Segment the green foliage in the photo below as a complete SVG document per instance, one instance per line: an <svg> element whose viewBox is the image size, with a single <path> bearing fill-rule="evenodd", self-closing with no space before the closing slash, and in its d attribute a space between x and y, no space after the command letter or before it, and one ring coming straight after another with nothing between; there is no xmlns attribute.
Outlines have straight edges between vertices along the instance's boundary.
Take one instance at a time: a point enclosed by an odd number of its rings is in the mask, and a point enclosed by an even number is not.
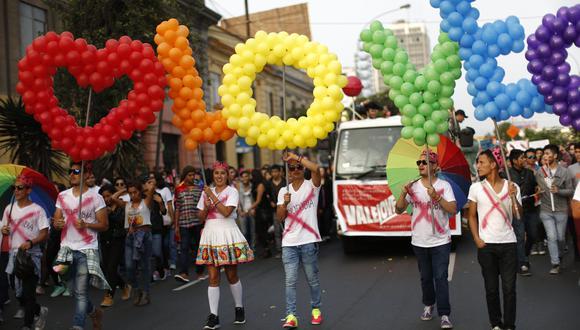
<svg viewBox="0 0 580 330"><path fill-rule="evenodd" d="M563 130L560 126L555 128L545 128L540 130L524 129L525 137L531 141L547 139L553 144L565 146L571 143L575 143L580 142L580 133L574 130L575 129Z"/></svg>
<svg viewBox="0 0 580 330"><path fill-rule="evenodd" d="M378 105L382 107L386 105L390 111L392 115L397 115L401 113L399 109L388 96L389 92L389 89L385 90L385 91L372 95L368 97L364 97L360 96L356 98L357 105L367 100L373 102L377 103Z"/></svg>
<svg viewBox="0 0 580 330"><path fill-rule="evenodd" d="M49 138L42 130L40 123L35 120L31 115L25 112L24 106L20 98L17 100L9 98L5 100L0 100L0 156L9 155L11 163L15 163L27 166L43 174L50 180L56 180L65 177L68 166L68 161L66 157L62 152L53 150Z"/></svg>

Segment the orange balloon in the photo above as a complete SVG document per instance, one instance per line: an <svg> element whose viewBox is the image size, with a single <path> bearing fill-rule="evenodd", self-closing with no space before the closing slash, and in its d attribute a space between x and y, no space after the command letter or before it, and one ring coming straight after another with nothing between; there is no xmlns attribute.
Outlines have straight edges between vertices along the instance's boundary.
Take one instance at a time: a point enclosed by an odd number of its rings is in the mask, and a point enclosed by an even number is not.
<svg viewBox="0 0 580 330"><path fill-rule="evenodd" d="M175 47L170 49L168 54L172 61L173 60L175 62L179 62L181 58L183 55L183 53L179 48Z"/></svg>
<svg viewBox="0 0 580 330"><path fill-rule="evenodd" d="M172 75L175 77L179 78L183 78L184 77L186 73L185 69L179 66L175 66L172 71Z"/></svg>
<svg viewBox="0 0 580 330"><path fill-rule="evenodd" d="M190 131L193 127L194 129L194 122L190 119L188 119L183 122L183 129L187 130L185 131Z"/></svg>
<svg viewBox="0 0 580 330"><path fill-rule="evenodd" d="M186 120L190 120L190 118L189 111L185 108L181 108L183 109L179 109L178 115L181 119L185 121Z"/></svg>
<svg viewBox="0 0 580 330"><path fill-rule="evenodd" d="M197 122L196 123L196 127L201 129L203 130L209 127L208 122L204 120L203 121Z"/></svg>
<svg viewBox="0 0 580 330"><path fill-rule="evenodd" d="M201 129L197 128L193 128L189 133L190 137L196 141L198 141L203 137L203 133Z"/></svg>
<svg viewBox="0 0 580 330"><path fill-rule="evenodd" d="M178 97L174 99L174 105L177 109L181 109L186 107L187 105L187 103L184 98Z"/></svg>
<svg viewBox="0 0 580 330"><path fill-rule="evenodd" d="M176 64L169 58L163 58L161 61L162 64L166 71L171 72L176 66Z"/></svg>
<svg viewBox="0 0 580 330"><path fill-rule="evenodd" d="M182 123L183 123L181 119L177 116L173 116L172 120L171 120L173 125L178 128L181 128L182 127Z"/></svg>
<svg viewBox="0 0 580 330"><path fill-rule="evenodd" d="M214 133L218 135L222 133L223 129L222 121L216 120L211 124L211 128L214 132Z"/></svg>
<svg viewBox="0 0 580 330"><path fill-rule="evenodd" d="M174 99L178 97L179 96L178 91L174 90L170 90L168 93L170 98Z"/></svg>
<svg viewBox="0 0 580 330"><path fill-rule="evenodd" d="M175 43L176 40L178 36L176 31L174 30L167 30L163 35L164 39L169 43Z"/></svg>
<svg viewBox="0 0 580 330"><path fill-rule="evenodd" d="M193 89L193 95L195 98L202 99L204 94L203 90L200 88L197 88Z"/></svg>
<svg viewBox="0 0 580 330"><path fill-rule="evenodd" d="M176 39L175 44L175 46L183 51L187 49L189 47L189 43L186 37L180 36Z"/></svg>
<svg viewBox="0 0 580 330"><path fill-rule="evenodd" d="M198 147L198 143L195 140L188 138L185 141L185 147L190 150L193 150L197 148Z"/></svg>
<svg viewBox="0 0 580 330"><path fill-rule="evenodd" d="M214 133L212 129L208 127L203 130L203 136L206 141L208 141L214 137Z"/></svg>
<svg viewBox="0 0 580 330"><path fill-rule="evenodd" d="M191 100L187 101L186 107L191 111L194 111L199 108L199 102L195 99L189 99ZM193 112L192 113L193 115Z"/></svg>
<svg viewBox="0 0 580 330"><path fill-rule="evenodd" d="M170 50L171 50L171 46L166 42L160 42L158 47L157 48L158 55L159 54L163 56L167 56L168 55ZM156 35L155 39L157 39L158 36L161 38L162 38L160 35ZM157 40L156 41L157 43Z"/></svg>
<svg viewBox="0 0 580 330"><path fill-rule="evenodd" d="M169 78L168 81L170 88L178 91L183 87L183 83L181 79L177 78Z"/></svg>
<svg viewBox="0 0 580 330"><path fill-rule="evenodd" d="M205 117L205 113L203 111L199 110L196 110L192 112L191 117L196 123L201 122L203 121Z"/></svg>
<svg viewBox="0 0 580 330"><path fill-rule="evenodd" d="M193 89L194 88L198 86L195 86L195 78L193 75L189 74L188 74L184 76L182 80L183 85Z"/></svg>
<svg viewBox="0 0 580 330"><path fill-rule="evenodd" d="M190 99L193 93L193 92L190 88L186 87L182 87L179 92L179 96L184 99Z"/></svg>
<svg viewBox="0 0 580 330"><path fill-rule="evenodd" d="M232 138L235 134L235 132L233 130L229 129L225 129L220 135L220 139L224 141L226 141Z"/></svg>
<svg viewBox="0 0 580 330"><path fill-rule="evenodd" d="M183 55L179 61L179 65L184 68L188 68L193 66L195 63L195 62L192 56L188 55Z"/></svg>
<svg viewBox="0 0 580 330"><path fill-rule="evenodd" d="M180 36L185 37L187 38L189 34L189 30L186 26L182 25L179 25L177 29L177 34Z"/></svg>

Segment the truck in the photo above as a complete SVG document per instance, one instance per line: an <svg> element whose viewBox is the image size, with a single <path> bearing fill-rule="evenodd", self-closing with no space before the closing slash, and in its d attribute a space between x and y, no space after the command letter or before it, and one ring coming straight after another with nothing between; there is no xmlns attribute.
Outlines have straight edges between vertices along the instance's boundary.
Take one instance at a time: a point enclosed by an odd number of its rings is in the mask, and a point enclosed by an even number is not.
<svg viewBox="0 0 580 330"><path fill-rule="evenodd" d="M406 213L397 216L395 210L396 198L389 189L386 171L386 163L389 153L401 135L402 125L400 116L393 116L388 118L353 120L340 123L337 133L334 155L333 187L334 207L337 218L337 233L341 239L345 253L349 253L356 249L356 243L366 238L377 237L411 237L411 216ZM455 220L460 217L456 215L450 218L450 227L452 235L461 235L461 223Z"/></svg>

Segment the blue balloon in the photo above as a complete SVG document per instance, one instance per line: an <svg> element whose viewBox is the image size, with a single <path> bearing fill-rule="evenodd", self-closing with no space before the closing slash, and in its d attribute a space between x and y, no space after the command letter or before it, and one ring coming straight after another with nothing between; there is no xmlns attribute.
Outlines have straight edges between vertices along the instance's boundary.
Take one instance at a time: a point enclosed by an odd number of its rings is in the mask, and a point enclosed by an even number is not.
<svg viewBox="0 0 580 330"><path fill-rule="evenodd" d="M460 48L459 53L460 58L464 60L467 59L472 56L473 52L472 53L471 49L465 48Z"/></svg>
<svg viewBox="0 0 580 330"><path fill-rule="evenodd" d="M500 55L501 54L501 50L499 46L495 45L489 45L488 50L488 56L492 57L496 57Z"/></svg>
<svg viewBox="0 0 580 330"><path fill-rule="evenodd" d="M484 107L486 113L488 117L495 118L497 118L499 114L499 110L496 104L492 102L488 102Z"/></svg>
<svg viewBox="0 0 580 330"><path fill-rule="evenodd" d="M487 78L491 78L493 75L495 71L495 67L492 64L486 63L482 65L481 65L479 69L479 73L484 77Z"/></svg>
<svg viewBox="0 0 580 330"><path fill-rule="evenodd" d="M441 14L446 16L453 12L456 9L451 1L442 1L440 5L440 8Z"/></svg>
<svg viewBox="0 0 580 330"><path fill-rule="evenodd" d="M469 34L472 34L476 32L478 28L477 23L477 22L474 18L470 17L467 17L463 22L462 26L465 32Z"/></svg>
<svg viewBox="0 0 580 330"><path fill-rule="evenodd" d="M520 106L525 108L529 106L532 100L530 96L526 91L522 90L521 90L517 93L516 98L516 100Z"/></svg>
<svg viewBox="0 0 580 330"><path fill-rule="evenodd" d="M492 81L501 82L505 76L505 71L504 69L500 67L496 67L496 68L493 75L490 79L490 81Z"/></svg>
<svg viewBox="0 0 580 330"><path fill-rule="evenodd" d="M502 88L500 83L496 82L489 82L487 86L486 87L486 91L491 97L495 97L501 93L502 92Z"/></svg>
<svg viewBox="0 0 580 330"><path fill-rule="evenodd" d="M474 101L475 99L476 106L480 105L484 105L492 101L490 97L485 92L481 92L475 97Z"/></svg>
<svg viewBox="0 0 580 330"><path fill-rule="evenodd" d="M495 30L498 34L505 33L507 32L507 23L499 20L492 22L492 25Z"/></svg>
<svg viewBox="0 0 580 330"><path fill-rule="evenodd" d="M489 23L488 23L484 25L482 35L482 39L487 45L495 44L497 41L498 34L497 33Z"/></svg>
<svg viewBox="0 0 580 330"><path fill-rule="evenodd" d="M464 33L463 34L463 30L459 27L454 27L448 30L448 32L449 38L453 40L460 40L460 39Z"/></svg>
<svg viewBox="0 0 580 330"><path fill-rule="evenodd" d="M526 119L527 119L531 118L534 114L534 111L533 111L529 108L524 108L522 114L520 115Z"/></svg>
<svg viewBox="0 0 580 330"><path fill-rule="evenodd" d="M474 54L483 55L481 56L486 56L487 50L487 48L484 42L480 40L476 40L471 47Z"/></svg>
<svg viewBox="0 0 580 330"><path fill-rule="evenodd" d="M460 1L456 6L456 10L464 17L468 15L472 7L471 6L469 2L470 1Z"/></svg>
<svg viewBox="0 0 580 330"><path fill-rule="evenodd" d="M477 20L480 16L480 13L478 9L476 8L472 8L467 16L473 18Z"/></svg>
<svg viewBox="0 0 580 330"><path fill-rule="evenodd" d="M475 69L469 69L466 74L466 79L469 81L474 81L479 75L478 71Z"/></svg>
<svg viewBox="0 0 580 330"><path fill-rule="evenodd" d="M467 62L475 68L479 68L483 63L484 65L485 61L483 57L479 55L472 55Z"/></svg>
<svg viewBox="0 0 580 330"><path fill-rule="evenodd" d="M545 106L544 100L543 99L538 97L534 97L532 100L532 101L529 106L530 109L535 112L541 112L544 110Z"/></svg>
<svg viewBox="0 0 580 330"><path fill-rule="evenodd" d="M476 79L475 78L474 84L477 89L481 91L483 91L485 90L488 83L488 80L481 76Z"/></svg>
<svg viewBox="0 0 580 330"><path fill-rule="evenodd" d="M443 31L448 31L451 27L451 26L448 20L444 19L440 22L440 29Z"/></svg>
<svg viewBox="0 0 580 330"><path fill-rule="evenodd" d="M461 27L462 24L464 19L462 15L460 13L456 12L452 12L447 18L447 20L451 26L457 27Z"/></svg>
<svg viewBox="0 0 580 330"><path fill-rule="evenodd" d="M509 114L513 117L520 116L522 112L522 109L517 102L513 101L512 101L509 106L508 109Z"/></svg>
<svg viewBox="0 0 580 330"><path fill-rule="evenodd" d="M471 35L467 34L464 34L461 38L459 42L460 46L464 48L471 48L475 40L474 39Z"/></svg>
<svg viewBox="0 0 580 330"><path fill-rule="evenodd" d="M509 34L505 33L503 33L499 35L497 40L497 44L500 48L503 52L503 50L507 50L509 54L509 52L511 47L513 43L513 42Z"/></svg>
<svg viewBox="0 0 580 330"><path fill-rule="evenodd" d="M434 8L439 8L440 4L441 4L441 0L430 0L430 5Z"/></svg>
<svg viewBox="0 0 580 330"><path fill-rule="evenodd" d="M507 85L505 89L506 94L513 100L515 100L517 94L519 90L519 89L516 84L512 83L511 83Z"/></svg>
<svg viewBox="0 0 580 330"><path fill-rule="evenodd" d="M475 108L474 114L475 118L479 121L483 121L487 119L487 115L483 106L479 106Z"/></svg>
<svg viewBox="0 0 580 330"><path fill-rule="evenodd" d="M507 110L501 110L499 116L499 120L502 121L509 119L510 116Z"/></svg>
<svg viewBox="0 0 580 330"><path fill-rule="evenodd" d="M508 32L511 37L516 40L519 40L524 38L525 36L525 31L523 27L521 25L517 24L512 24L508 23Z"/></svg>
<svg viewBox="0 0 580 330"><path fill-rule="evenodd" d="M494 100L497 105L500 109L507 109L509 106L511 102L510 98L505 94L501 93L497 95Z"/></svg>
<svg viewBox="0 0 580 330"><path fill-rule="evenodd" d="M513 43L513 51L516 53L518 53L524 50L525 46L524 41L522 40L515 40Z"/></svg>

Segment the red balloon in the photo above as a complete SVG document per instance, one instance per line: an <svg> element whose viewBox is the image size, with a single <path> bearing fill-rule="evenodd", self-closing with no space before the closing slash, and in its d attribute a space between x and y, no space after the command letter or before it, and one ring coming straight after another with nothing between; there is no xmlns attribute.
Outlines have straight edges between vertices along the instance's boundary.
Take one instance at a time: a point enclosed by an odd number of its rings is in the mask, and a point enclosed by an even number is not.
<svg viewBox="0 0 580 330"><path fill-rule="evenodd" d="M136 129L141 131L146 129L148 127L149 123L143 119L139 117L136 117L135 120L135 125Z"/></svg>
<svg viewBox="0 0 580 330"><path fill-rule="evenodd" d="M132 49L131 49L130 45L129 45L125 43L121 43L117 48L117 53L119 56L120 57L124 59L129 57L128 56L131 54Z"/></svg>
<svg viewBox="0 0 580 330"><path fill-rule="evenodd" d="M110 52L116 51L117 48L119 43L117 40L113 39L110 39L106 41L105 46L107 50L112 51Z"/></svg>
<svg viewBox="0 0 580 330"><path fill-rule="evenodd" d="M359 95L363 87L361 82L359 78L355 76L351 76L347 77L347 85L343 88L343 92L348 96L354 97Z"/></svg>
<svg viewBox="0 0 580 330"><path fill-rule="evenodd" d="M48 43L45 37L46 36L40 36L35 39L34 40L32 44L35 50L39 52L42 52L46 50L47 44Z"/></svg>
<svg viewBox="0 0 580 330"><path fill-rule="evenodd" d="M92 64L95 62L96 58L96 54L93 52L87 50L87 51L82 52L81 55L82 62L85 64Z"/></svg>
<svg viewBox="0 0 580 330"><path fill-rule="evenodd" d="M75 44L73 39L71 38L62 38L62 36L59 42L59 47L62 53L67 53L75 48Z"/></svg>

